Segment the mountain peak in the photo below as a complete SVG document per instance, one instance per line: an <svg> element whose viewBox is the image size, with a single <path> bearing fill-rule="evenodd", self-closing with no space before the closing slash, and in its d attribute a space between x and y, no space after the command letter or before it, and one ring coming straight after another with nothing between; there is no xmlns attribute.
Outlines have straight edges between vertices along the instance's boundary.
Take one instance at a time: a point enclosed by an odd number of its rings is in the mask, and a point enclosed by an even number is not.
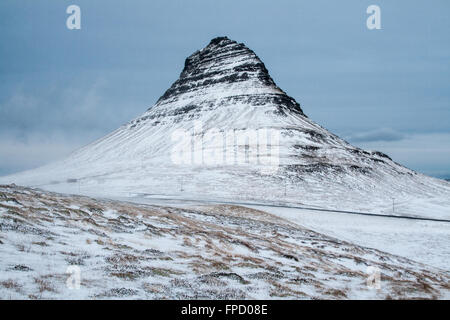
<svg viewBox="0 0 450 320"><path fill-rule="evenodd" d="M264 64L255 53L244 44L235 41L223 36L214 38L210 41L208 45L202 49L195 52L186 59L183 71L181 72L180 76L158 101L171 100L180 94L204 91L213 87L219 88L223 92L225 91L230 93L238 87L260 88L265 88L266 92L284 94L282 90L278 88L269 73Z"/></svg>
<svg viewBox="0 0 450 320"><path fill-rule="evenodd" d="M236 43L235 41L231 40L226 36L218 36L220 37L213 38L210 42L208 46L213 45L217 45L221 43L222 42L232 42Z"/></svg>

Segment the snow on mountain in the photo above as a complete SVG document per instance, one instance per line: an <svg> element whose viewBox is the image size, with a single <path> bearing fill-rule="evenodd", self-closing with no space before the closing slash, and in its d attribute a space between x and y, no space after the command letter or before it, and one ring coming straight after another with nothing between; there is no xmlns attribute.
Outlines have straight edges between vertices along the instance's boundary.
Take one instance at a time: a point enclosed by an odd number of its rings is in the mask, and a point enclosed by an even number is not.
<svg viewBox="0 0 450 320"><path fill-rule="evenodd" d="M381 152L363 150L351 145L312 121L303 112L299 104L280 89L271 78L265 66L255 53L244 45L223 37L212 39L206 47L187 58L181 75L156 103L143 114L101 139L76 151L64 160L33 170L0 178L0 182L39 187L54 191L113 197L143 195L160 195L189 198L227 199L304 204L317 207L376 212L392 212L392 202L396 202L396 213L449 218L450 212L450 183L417 173L398 164Z"/></svg>

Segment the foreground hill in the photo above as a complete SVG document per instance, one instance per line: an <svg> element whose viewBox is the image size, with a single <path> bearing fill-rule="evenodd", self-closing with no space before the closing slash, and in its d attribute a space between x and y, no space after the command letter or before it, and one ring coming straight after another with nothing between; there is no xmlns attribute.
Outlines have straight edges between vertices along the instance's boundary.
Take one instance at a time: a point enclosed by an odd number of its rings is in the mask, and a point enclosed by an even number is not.
<svg viewBox="0 0 450 320"><path fill-rule="evenodd" d="M394 255L356 245L320 234L262 211L237 206L221 205L180 208L131 204L132 203L64 195L10 185L0 186L0 299L90 298L103 299L119 298L174 299L293 298L306 299L325 298L336 299L359 298L401 299L406 298L449 298L450 292L449 284L450 276L447 272ZM370 289L366 286L368 267L378 268L381 273L380 289ZM69 277L70 266L80 267L80 289L69 289L66 284Z"/></svg>

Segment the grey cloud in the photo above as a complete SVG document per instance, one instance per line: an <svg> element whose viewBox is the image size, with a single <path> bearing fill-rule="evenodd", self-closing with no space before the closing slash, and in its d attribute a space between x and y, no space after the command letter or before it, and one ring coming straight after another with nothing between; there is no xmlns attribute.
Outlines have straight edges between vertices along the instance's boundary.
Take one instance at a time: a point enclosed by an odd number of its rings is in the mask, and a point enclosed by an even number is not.
<svg viewBox="0 0 450 320"><path fill-rule="evenodd" d="M81 146L85 143L86 138L75 139L66 137L62 134L44 135L26 135L19 137L2 134L0 136L0 175L4 175L40 166L63 157L67 155L75 149Z"/></svg>
<svg viewBox="0 0 450 320"><path fill-rule="evenodd" d="M46 132L57 129L72 130L84 129L91 127L96 127L104 125L111 117L104 107L105 103L102 98L101 93L102 82L97 81L88 86L82 87L68 87L64 88L52 87L47 88L37 93L25 88L18 88L11 93L7 99L0 103L0 128L5 129L19 131L42 131ZM103 113L104 121L99 122L97 116Z"/></svg>
<svg viewBox="0 0 450 320"><path fill-rule="evenodd" d="M381 128L375 130L364 132L354 134L347 137L347 140L351 142L367 142L384 141L388 142L395 141L399 141L404 139L407 137L405 134L401 133L389 128Z"/></svg>

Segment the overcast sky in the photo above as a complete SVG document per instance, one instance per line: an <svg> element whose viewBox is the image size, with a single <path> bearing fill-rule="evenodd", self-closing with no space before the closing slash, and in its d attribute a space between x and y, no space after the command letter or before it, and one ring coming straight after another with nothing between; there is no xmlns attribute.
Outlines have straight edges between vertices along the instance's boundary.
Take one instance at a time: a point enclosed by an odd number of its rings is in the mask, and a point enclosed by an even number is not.
<svg viewBox="0 0 450 320"><path fill-rule="evenodd" d="M208 44L211 38L225 35L252 48L263 61L277 84L300 103L305 113L313 120L357 146L383 151L407 167L435 176L450 176L450 32L450 1L382 1L378 0L310 1L229 1L181 1L23 0L1 0L0 9L0 175L35 167L65 156L75 149L100 137L142 113L156 101L180 74L187 56ZM66 8L72 4L81 6L81 30L67 30L66 25ZM368 30L366 26L366 9L372 3L381 7L381 30Z"/></svg>

